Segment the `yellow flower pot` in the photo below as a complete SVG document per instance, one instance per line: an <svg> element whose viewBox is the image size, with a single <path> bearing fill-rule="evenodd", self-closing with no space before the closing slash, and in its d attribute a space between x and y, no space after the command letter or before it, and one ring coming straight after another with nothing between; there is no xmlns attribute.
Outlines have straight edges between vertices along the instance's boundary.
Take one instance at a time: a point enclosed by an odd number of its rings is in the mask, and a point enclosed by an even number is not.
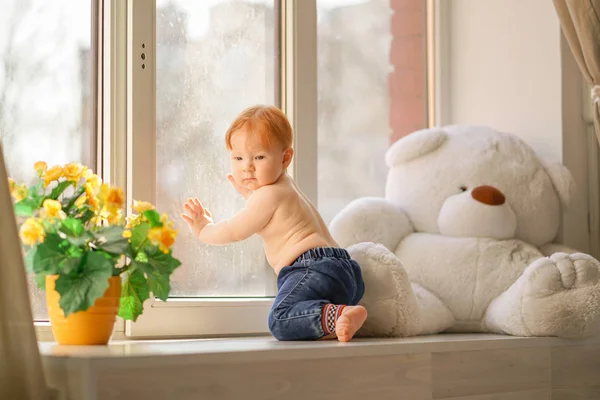
<svg viewBox="0 0 600 400"><path fill-rule="evenodd" d="M87 310L74 313L65 318L63 310L59 306L60 295L55 289L55 282L59 275L48 275L46 279L46 297L51 327L56 341L62 345L106 345L111 337L119 307L121 291L121 280L119 276L109 278L109 286L103 297L97 299L94 305Z"/></svg>

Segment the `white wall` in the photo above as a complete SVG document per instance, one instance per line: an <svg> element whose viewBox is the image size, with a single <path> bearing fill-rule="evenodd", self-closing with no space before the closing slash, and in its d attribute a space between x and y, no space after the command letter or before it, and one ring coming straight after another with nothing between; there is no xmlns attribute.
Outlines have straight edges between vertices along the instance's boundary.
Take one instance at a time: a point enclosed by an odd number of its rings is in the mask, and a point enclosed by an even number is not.
<svg viewBox="0 0 600 400"><path fill-rule="evenodd" d="M437 0L439 26L437 35L439 64L438 77L438 124L471 123L484 124L522 137L543 157L564 163L572 173L577 185L577 193L569 209L565 214L559 240L568 246L600 256L599 246L591 245L598 241L600 229L600 210L595 205L598 201L594 186L589 184L589 171L598 168L593 158L588 158L590 143L596 147L594 140L588 141L583 115L583 86L581 76L566 42L561 37L560 25L552 0ZM588 212L591 216L593 232L591 238L588 229Z"/></svg>
<svg viewBox="0 0 600 400"><path fill-rule="evenodd" d="M448 66L449 89L446 115L449 123L481 123L521 136L541 154L562 161L561 74L560 27L553 3L548 0L440 0L446 3L449 26L449 45Z"/></svg>

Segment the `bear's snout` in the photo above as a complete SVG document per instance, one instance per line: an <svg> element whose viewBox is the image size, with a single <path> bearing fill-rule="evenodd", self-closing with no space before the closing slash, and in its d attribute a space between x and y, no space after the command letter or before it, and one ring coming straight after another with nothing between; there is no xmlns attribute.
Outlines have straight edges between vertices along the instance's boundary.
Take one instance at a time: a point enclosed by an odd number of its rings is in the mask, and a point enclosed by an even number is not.
<svg viewBox="0 0 600 400"><path fill-rule="evenodd" d="M505 203L505 197L502 192L494 187L486 185L476 187L471 194L472 198L482 203L487 205L496 206L501 205Z"/></svg>

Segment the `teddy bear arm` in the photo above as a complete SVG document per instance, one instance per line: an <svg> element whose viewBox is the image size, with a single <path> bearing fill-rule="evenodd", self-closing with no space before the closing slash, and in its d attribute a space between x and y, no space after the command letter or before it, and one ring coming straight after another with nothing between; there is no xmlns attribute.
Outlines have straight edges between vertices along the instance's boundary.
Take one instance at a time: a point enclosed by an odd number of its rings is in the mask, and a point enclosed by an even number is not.
<svg viewBox="0 0 600 400"><path fill-rule="evenodd" d="M354 244L365 242L381 243L393 253L401 240L414 231L406 213L401 209L382 198L372 197L366 197L354 200L339 213L335 216L330 225L330 229L332 236L339 246L346 248Z"/></svg>

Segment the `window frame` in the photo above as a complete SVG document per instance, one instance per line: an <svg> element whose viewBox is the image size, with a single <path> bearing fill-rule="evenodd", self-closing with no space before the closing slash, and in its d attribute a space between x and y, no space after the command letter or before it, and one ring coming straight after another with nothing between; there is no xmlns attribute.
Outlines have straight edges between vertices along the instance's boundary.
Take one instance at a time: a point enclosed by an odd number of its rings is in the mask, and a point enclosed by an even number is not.
<svg viewBox="0 0 600 400"><path fill-rule="evenodd" d="M155 203L156 172L156 0L92 0L99 13L99 23L92 34L99 47L98 62L97 153L97 170L101 172L103 179L126 189L127 214L131 214L131 199L142 199ZM295 157L289 171L307 196L316 204L318 199L317 162L318 135L317 124L317 13L316 0L279 0L280 12L275 14L279 20L280 68L278 75L281 91L276 98L290 120L295 133L294 141ZM273 297L257 298L175 298L164 302L151 297L144 303L144 312L135 323L117 318L113 338L122 339L246 336L269 334L266 320L273 301ZM434 0L427 0L427 62L428 124L433 125L443 120L440 105L444 94L435 82L444 81L441 67L433 61L441 55L440 12ZM49 340L50 326L48 322L36 323L39 340ZM140 59L142 50L145 54L145 60ZM146 68L141 68L142 60Z"/></svg>
<svg viewBox="0 0 600 400"><path fill-rule="evenodd" d="M316 134L316 86L316 0L280 0L278 17L279 21L280 64L281 68L278 75L282 108L289 118L295 133L295 159L290 171L311 200L316 200L316 164L311 154L316 154L317 139ZM156 67L155 62L156 40L156 0L142 2L129 2L128 13L128 112L128 153L128 199L138 198L155 203L156 119L146 117L155 114ZM136 322L126 321L125 334L128 338L248 335L268 334L268 328L265 322L273 301L272 297L259 298L174 298L164 302L151 297L145 304L144 312ZM151 44L146 47L146 69L140 70L136 45L144 41ZM275 286L275 275L271 283Z"/></svg>
<svg viewBox="0 0 600 400"><path fill-rule="evenodd" d="M114 19L116 15L114 11L120 4L119 0L89 0L91 4L91 52L91 75L94 80L93 89L90 96L91 100L90 110L92 131L90 137L94 170L106 181L111 181L121 185L125 182L118 179L118 169L111 160L111 155L117 153L120 149L117 138L119 116L117 111L120 104L115 97L117 93L114 76L118 71L115 54L119 40L114 29L117 25ZM50 322L37 320L34 325L38 341L49 341L54 340ZM125 330L124 320L118 318L114 330L115 336L123 335Z"/></svg>

